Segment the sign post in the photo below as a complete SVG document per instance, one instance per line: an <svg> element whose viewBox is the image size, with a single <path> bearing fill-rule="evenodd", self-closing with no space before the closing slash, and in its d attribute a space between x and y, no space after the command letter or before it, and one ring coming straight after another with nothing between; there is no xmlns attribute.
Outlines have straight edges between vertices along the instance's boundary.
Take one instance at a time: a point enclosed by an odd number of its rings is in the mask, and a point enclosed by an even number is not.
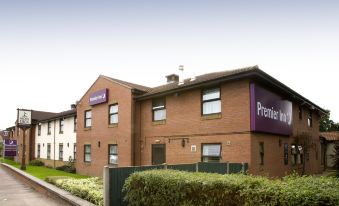
<svg viewBox="0 0 339 206"><path fill-rule="evenodd" d="M25 143L26 139L26 131L31 125L31 110L19 109L17 109L18 113L17 114L17 126L22 129L23 133L23 139L22 159L20 169L22 170L26 170L26 147Z"/></svg>

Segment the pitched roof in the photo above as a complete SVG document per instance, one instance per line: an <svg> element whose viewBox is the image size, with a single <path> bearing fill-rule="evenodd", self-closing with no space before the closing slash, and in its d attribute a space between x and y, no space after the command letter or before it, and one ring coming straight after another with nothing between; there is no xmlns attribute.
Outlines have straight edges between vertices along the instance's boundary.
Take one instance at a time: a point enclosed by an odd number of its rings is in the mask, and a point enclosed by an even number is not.
<svg viewBox="0 0 339 206"><path fill-rule="evenodd" d="M57 113L48 112L40 111L32 110L32 119L35 120L39 121L43 119L49 118L56 114Z"/></svg>
<svg viewBox="0 0 339 206"><path fill-rule="evenodd" d="M149 87L145 86L132 83L128 82L113 78L103 75L100 75L103 77L108 79L112 81L126 86L133 89L136 89L143 92L148 92L152 89Z"/></svg>
<svg viewBox="0 0 339 206"><path fill-rule="evenodd" d="M73 109L65 111L58 113L52 113L54 114L45 118L40 119L39 121L43 122L45 121L57 119L64 117L75 116L76 114L76 109Z"/></svg>
<svg viewBox="0 0 339 206"><path fill-rule="evenodd" d="M334 131L332 132L322 132L320 133L320 137L322 137L326 139L328 141L339 141L339 131Z"/></svg>
<svg viewBox="0 0 339 206"><path fill-rule="evenodd" d="M223 78L235 75L246 72L253 71L259 69L258 66L254 65L256 66L247 67L233 70L229 70L218 72L209 73L198 76L197 75L193 81L191 81L190 77L189 79L185 79L183 84L179 84L176 82L170 83L156 87L153 88L148 92L142 95L141 97L151 96L152 95L168 91L187 87L200 84L206 82Z"/></svg>

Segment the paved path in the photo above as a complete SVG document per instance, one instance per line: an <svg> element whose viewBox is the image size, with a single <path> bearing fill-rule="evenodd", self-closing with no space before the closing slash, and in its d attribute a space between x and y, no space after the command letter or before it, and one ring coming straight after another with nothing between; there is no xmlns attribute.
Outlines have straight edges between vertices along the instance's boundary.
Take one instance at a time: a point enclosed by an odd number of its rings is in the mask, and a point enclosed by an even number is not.
<svg viewBox="0 0 339 206"><path fill-rule="evenodd" d="M61 204L58 202L41 194L34 190L24 183L20 182L19 180L15 179L15 177L10 174L0 166L0 205L3 206L56 206Z"/></svg>

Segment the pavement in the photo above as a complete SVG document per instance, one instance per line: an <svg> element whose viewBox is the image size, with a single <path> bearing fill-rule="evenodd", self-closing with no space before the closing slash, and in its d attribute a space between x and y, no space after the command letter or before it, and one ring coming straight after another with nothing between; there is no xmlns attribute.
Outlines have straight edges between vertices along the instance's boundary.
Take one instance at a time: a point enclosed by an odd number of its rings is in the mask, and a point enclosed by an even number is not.
<svg viewBox="0 0 339 206"><path fill-rule="evenodd" d="M55 200L43 195L43 194L39 193L24 183L18 180L10 174L0 166L0 205L3 206L57 206L62 204Z"/></svg>

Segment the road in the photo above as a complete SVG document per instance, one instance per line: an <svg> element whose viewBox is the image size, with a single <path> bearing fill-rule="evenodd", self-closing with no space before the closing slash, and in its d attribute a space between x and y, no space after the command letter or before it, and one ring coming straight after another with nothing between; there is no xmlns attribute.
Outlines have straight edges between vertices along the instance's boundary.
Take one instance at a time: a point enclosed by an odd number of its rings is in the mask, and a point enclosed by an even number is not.
<svg viewBox="0 0 339 206"><path fill-rule="evenodd" d="M16 179L0 166L0 205L3 206L54 206L61 205L60 203L39 193L24 183Z"/></svg>

